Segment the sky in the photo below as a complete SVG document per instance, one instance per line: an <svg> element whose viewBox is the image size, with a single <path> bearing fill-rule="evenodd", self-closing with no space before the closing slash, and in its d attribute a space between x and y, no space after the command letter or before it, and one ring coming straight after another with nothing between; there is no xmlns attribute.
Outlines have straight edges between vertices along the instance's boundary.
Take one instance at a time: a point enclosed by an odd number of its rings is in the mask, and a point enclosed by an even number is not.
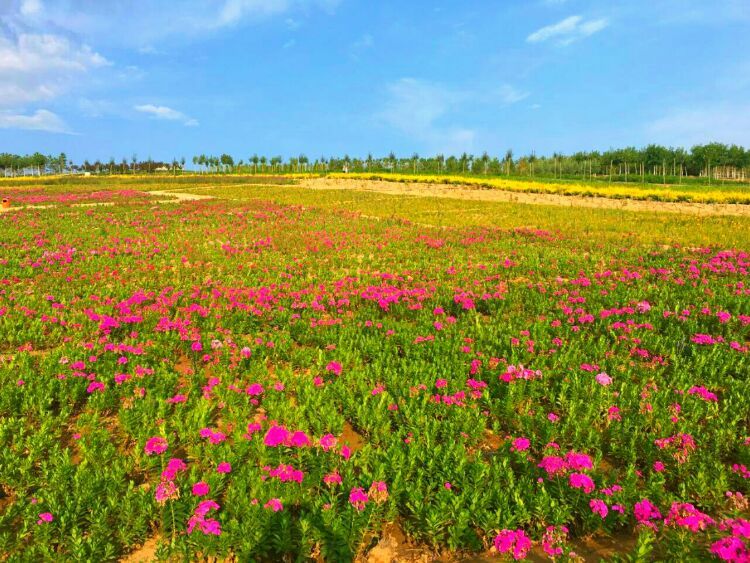
<svg viewBox="0 0 750 563"><path fill-rule="evenodd" d="M482 153L546 154L656 143L680 147L715 141L750 146L750 0L377 0L0 0L0 153L66 153L75 161L131 157L167 160L204 153L247 159L253 154L271 156L388 155Z"/></svg>

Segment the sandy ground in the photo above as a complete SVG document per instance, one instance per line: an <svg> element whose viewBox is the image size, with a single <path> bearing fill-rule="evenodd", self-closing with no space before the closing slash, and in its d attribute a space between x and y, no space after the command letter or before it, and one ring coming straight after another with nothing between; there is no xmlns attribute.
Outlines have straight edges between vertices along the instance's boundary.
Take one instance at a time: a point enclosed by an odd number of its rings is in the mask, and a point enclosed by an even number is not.
<svg viewBox="0 0 750 563"><path fill-rule="evenodd" d="M170 198L168 199L139 200L138 203L153 203L157 204L174 203L178 203L186 201L193 201L214 199L214 196L168 191L149 191L144 192L152 196ZM106 201L108 202L96 202L78 203L67 205L48 204L40 205L18 205L7 208L0 207L0 214L25 209L48 209L52 208L85 207L112 206L125 202Z"/></svg>
<svg viewBox="0 0 750 563"><path fill-rule="evenodd" d="M447 198L471 201L504 202L571 207L583 207L648 212L664 212L705 216L729 215L750 217L750 205L685 203L647 201L547 194L526 193L493 189L484 189L473 186L423 183L406 183L370 180L314 178L301 180L300 185L308 189L325 190L355 190L402 196Z"/></svg>

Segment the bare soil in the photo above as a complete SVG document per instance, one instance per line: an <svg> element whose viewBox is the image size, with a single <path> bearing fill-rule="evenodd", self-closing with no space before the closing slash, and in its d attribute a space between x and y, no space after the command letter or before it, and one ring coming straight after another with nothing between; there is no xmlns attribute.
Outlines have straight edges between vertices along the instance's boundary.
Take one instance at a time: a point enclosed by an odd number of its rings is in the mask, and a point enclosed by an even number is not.
<svg viewBox="0 0 750 563"><path fill-rule="evenodd" d="M494 202L504 202L571 207L580 207L649 212L664 212L705 216L728 215L750 217L750 205L661 202L611 198L529 193L482 188L476 186L423 183L406 183L370 180L348 179L312 178L300 180L300 187L317 190L358 190L398 196L429 197Z"/></svg>

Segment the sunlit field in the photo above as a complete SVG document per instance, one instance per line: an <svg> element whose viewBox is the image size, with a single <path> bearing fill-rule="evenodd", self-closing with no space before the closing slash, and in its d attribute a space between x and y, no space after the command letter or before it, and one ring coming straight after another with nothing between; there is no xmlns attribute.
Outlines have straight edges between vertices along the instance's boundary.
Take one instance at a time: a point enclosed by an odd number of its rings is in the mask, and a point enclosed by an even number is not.
<svg viewBox="0 0 750 563"><path fill-rule="evenodd" d="M748 502L750 470L750 216L713 216L413 197L347 189L315 191L296 184L292 176L192 176L19 179L0 181L0 194L13 204L0 217L0 550L9 561L117 561L135 553L166 560L293 561L523 559L566 561L598 559L699 561L742 551L750 533ZM668 201L750 203L747 193L732 186L651 187L463 181L497 189L638 198ZM154 191L211 196L203 201L177 201Z"/></svg>

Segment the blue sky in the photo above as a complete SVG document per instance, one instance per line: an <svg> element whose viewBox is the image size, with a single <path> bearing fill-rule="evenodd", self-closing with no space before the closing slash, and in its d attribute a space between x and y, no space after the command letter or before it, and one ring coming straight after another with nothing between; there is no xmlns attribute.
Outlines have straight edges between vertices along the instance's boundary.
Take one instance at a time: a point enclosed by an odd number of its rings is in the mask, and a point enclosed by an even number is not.
<svg viewBox="0 0 750 563"><path fill-rule="evenodd" d="M75 160L131 157L166 159L227 152L239 159L253 155L342 155L483 152L502 155L506 149L543 154L657 142L681 147L712 140L750 145L750 0L632 0L617 2L585 0L406 1L384 0L0 0L0 152L65 152Z"/></svg>

